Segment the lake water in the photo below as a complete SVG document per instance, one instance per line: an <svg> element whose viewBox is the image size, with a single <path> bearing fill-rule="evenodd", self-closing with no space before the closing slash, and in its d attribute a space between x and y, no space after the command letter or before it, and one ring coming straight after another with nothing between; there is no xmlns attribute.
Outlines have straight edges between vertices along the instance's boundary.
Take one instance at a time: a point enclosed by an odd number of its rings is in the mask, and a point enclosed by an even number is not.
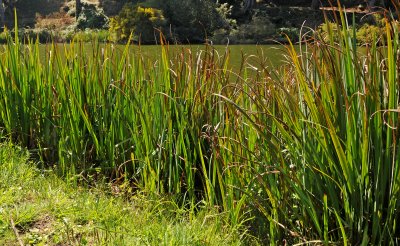
<svg viewBox="0 0 400 246"><path fill-rule="evenodd" d="M216 52L214 54L222 57L228 49L230 55L229 64L234 69L239 69L244 59L246 66L250 66L256 68L268 66L268 67L281 65L284 62L285 46L281 45L232 45L228 46L218 45L213 46L197 45L171 45L169 47L170 55L179 54L183 51L188 54L189 50L194 56L206 50ZM141 45L143 46L132 45L130 48L130 52L134 54L139 54L143 56L145 60L155 61L161 59L161 46L153 45ZM51 46L44 44L41 48L42 58L45 59ZM82 49L90 55L93 49L93 44L85 43ZM115 50L119 53L123 52L125 45L114 45ZM64 44L57 44L59 52L64 53ZM100 44L99 49L106 44ZM69 50L68 43L67 45L66 45Z"/></svg>
<svg viewBox="0 0 400 246"><path fill-rule="evenodd" d="M211 46L207 47L203 45L202 46L198 45L190 46L187 45L183 46L170 46L170 51L172 54L180 52L184 49L190 49L193 54L197 54L200 52L204 52L205 49L208 49L209 51L214 50L216 55L223 56L228 49L230 56L230 65L235 68L239 68L244 58L246 63L255 67L260 67L261 64L271 66L277 66L283 63L284 46L276 45L234 45L228 46L219 45ZM160 48L156 46L141 46L141 53L146 57L153 59L159 58L160 52Z"/></svg>

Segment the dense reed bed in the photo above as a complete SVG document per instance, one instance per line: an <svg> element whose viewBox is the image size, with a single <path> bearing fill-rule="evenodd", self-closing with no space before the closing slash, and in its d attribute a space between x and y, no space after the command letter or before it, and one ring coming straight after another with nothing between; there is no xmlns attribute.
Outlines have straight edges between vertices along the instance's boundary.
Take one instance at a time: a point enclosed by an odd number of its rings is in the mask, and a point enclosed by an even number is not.
<svg viewBox="0 0 400 246"><path fill-rule="evenodd" d="M397 222L400 218L400 141L399 96L400 83L399 22L387 21L385 38L360 48L355 45L355 34L342 15L342 30L337 31L328 23L328 31L324 37L311 31L312 41L301 45L299 53L292 45L287 46L287 64L277 69L266 67L266 57L259 55L257 69L246 64L247 58L243 56L243 67L236 71L229 70L229 47L225 54L219 54L210 47L205 47L203 52L195 54L183 48L180 53L171 54L167 45L158 46L162 58L158 61L147 61L138 54L130 53L129 46L119 52L110 44L101 45L94 42L92 52L85 52L81 43L72 43L67 46L53 44L47 46L46 59L41 58L38 42L21 43L17 37L10 38L0 55L0 130L16 142L31 149L46 164L53 165L64 175L102 172L114 180L128 180L137 187L148 192L178 194L185 203L194 204L201 200L230 214L230 222L234 225L251 225L250 232L273 244L314 242L328 244L400 244L400 229Z"/></svg>

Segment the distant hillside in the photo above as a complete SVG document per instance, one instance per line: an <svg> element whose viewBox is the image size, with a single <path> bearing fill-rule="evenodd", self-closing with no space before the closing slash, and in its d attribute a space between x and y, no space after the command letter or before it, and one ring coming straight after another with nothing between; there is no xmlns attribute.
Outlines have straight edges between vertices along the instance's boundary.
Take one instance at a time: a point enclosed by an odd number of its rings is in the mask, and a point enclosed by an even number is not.
<svg viewBox="0 0 400 246"><path fill-rule="evenodd" d="M47 15L59 11L66 1L64 0L50 0L52 1L44 0L19 0L16 4L17 12L19 21L19 25L24 27L28 26L32 27L35 23L35 18L37 13L43 15ZM12 16L7 16L8 23L13 20Z"/></svg>
<svg viewBox="0 0 400 246"><path fill-rule="evenodd" d="M318 28L324 21L324 15L333 20L334 8L327 6L327 0L319 1L322 5L318 8L312 7L310 3L316 0L249 0L250 4L248 8L243 6L239 0L127 0L80 0L82 9L77 19L75 10L76 0L18 0L16 5L20 30L24 29L24 35L38 37L43 43L51 39L63 42L70 40L78 34L86 38L97 35L100 30L102 39L123 42L124 37L129 37L134 30L135 40L154 42L154 29L161 30L168 35L167 39L174 42L203 43L206 35L213 43L224 44L228 42L232 44L249 43L269 43L279 41L286 42L288 37L293 40L298 40L300 31L304 27ZM364 0L343 0L342 2L348 12L355 13L356 20L359 28L364 25L379 25L379 15L367 16L371 9L366 5ZM14 23L13 10L12 6L7 5L6 12L6 26L11 29ZM371 32L369 26L365 26L363 32ZM135 3L139 3L146 10L140 10ZM122 11L121 10L126 3L132 3ZM161 13L154 16L150 13ZM382 7L375 10L382 11ZM355 5L360 2L364 4ZM352 18L352 14L347 17Z"/></svg>
<svg viewBox="0 0 400 246"><path fill-rule="evenodd" d="M37 14L44 16L60 11L63 7L72 5L67 3L75 1L61 0L19 0L15 6L17 10L19 25L23 27L33 27L35 23L35 19ZM12 13L8 12L7 15L7 20L9 24L13 24L13 18ZM99 0L84 0L81 2L85 2L93 4L100 5ZM110 9L113 9L113 5L118 5L116 0L108 0Z"/></svg>

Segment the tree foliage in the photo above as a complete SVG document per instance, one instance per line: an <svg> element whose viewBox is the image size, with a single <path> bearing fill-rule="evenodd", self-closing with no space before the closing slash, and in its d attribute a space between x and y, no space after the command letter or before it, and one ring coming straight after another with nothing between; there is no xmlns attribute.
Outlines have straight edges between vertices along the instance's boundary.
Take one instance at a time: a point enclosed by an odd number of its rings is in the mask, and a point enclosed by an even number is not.
<svg viewBox="0 0 400 246"><path fill-rule="evenodd" d="M306 18L310 27L316 27L322 23L323 16L321 11L312 11L310 7L317 10L322 6L328 6L336 3L336 0L206 0L100 0L98 5L87 1L79 0L34 0L35 5L29 0L0 0L0 18L2 25L6 24L10 26L14 23L13 12L13 5L17 8L20 26L34 28L37 21L34 13L39 13L44 19L53 18L54 13L62 12L67 6L69 10L65 12L67 18L76 17L76 21L65 28L73 32L77 30L109 28L113 40L118 41L126 40L132 32L134 40L149 43L155 42L155 29L162 29L163 33L170 41L183 43L201 43L208 39L224 43L228 40L232 43L249 42L253 43L281 37L282 30L292 33L298 29ZM364 8L387 7L396 2L392 0L341 0L341 4L347 8L357 6L361 3Z"/></svg>
<svg viewBox="0 0 400 246"><path fill-rule="evenodd" d="M80 10L76 9L76 14L77 25L76 25L78 29L83 30L88 28L91 29L102 29L107 27L107 18L105 15L103 10L99 8L92 4L82 3L78 3L80 4L79 9L80 7Z"/></svg>
<svg viewBox="0 0 400 246"><path fill-rule="evenodd" d="M155 42L154 30L168 26L168 30L164 30L164 34L171 40L181 42L202 42L204 38L211 35L217 29L223 27L225 23L217 9L217 4L209 0L167 0L163 1L157 0L149 0L136 3L130 3L125 5L118 15L111 19L110 24L110 30L112 34L112 39L117 41L126 40L132 32L134 40L149 43Z"/></svg>
<svg viewBox="0 0 400 246"><path fill-rule="evenodd" d="M115 41L125 41L132 35L133 40L144 43L151 43L155 41L155 29L162 27L165 23L165 19L163 15L162 10L154 8L148 7L142 7L139 5L130 4L126 4L118 15L110 19L110 25L111 39Z"/></svg>
<svg viewBox="0 0 400 246"><path fill-rule="evenodd" d="M14 4L19 0L0 0L0 24L2 27L6 25L5 17L5 13L14 7Z"/></svg>
<svg viewBox="0 0 400 246"><path fill-rule="evenodd" d="M171 26L172 33L170 34L171 38L176 39L181 42L190 41L198 42L203 41L205 37L210 36L215 30L225 25L224 21L216 9L216 4L208 0L188 0L184 1L180 0L166 0L163 5L164 12Z"/></svg>

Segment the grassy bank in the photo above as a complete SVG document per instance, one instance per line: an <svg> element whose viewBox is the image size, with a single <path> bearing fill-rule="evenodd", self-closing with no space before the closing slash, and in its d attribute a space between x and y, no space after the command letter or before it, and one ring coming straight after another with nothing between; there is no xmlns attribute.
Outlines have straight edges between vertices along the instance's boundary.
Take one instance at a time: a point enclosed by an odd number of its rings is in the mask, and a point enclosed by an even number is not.
<svg viewBox="0 0 400 246"><path fill-rule="evenodd" d="M399 242L400 229L396 222L399 218L400 197L399 90L399 23L394 20L385 20L385 38L373 41L362 48L356 45L356 33L343 16L338 16L337 25L328 22L323 33L311 31L304 37L310 41L302 45L299 53L292 45L287 47L287 64L276 69L266 66L268 58L261 54L252 60L258 61L257 67L249 65L247 57L243 57L241 69L231 72L229 49L222 54L209 47L195 54L185 49L178 53L171 53L167 44L159 47L162 60L150 61L127 51L117 52L112 44L102 47L93 41L93 51L88 56L79 42L66 46L62 58L53 44L49 45L46 63L40 59L38 42L22 46L16 37L10 40L0 56L0 127L8 137L31 150L43 164L52 166L68 180L83 172L83 177L94 176L98 173L105 175L113 182L129 181L135 189L154 194L176 194L179 206L195 207L199 201L226 213L231 226L236 227L252 217L246 224L252 233L271 244L295 243L354 244L395 244Z"/></svg>
<svg viewBox="0 0 400 246"><path fill-rule="evenodd" d="M19 240L25 245L205 245L240 245L240 236L237 231L227 225L225 215L219 213L215 210L204 209L196 214L192 211L181 209L170 199L159 197L146 197L139 194L127 200L123 186L111 186L103 182L97 182L96 186L88 187L70 185L58 177L51 171L39 170L28 159L29 155L27 151L10 144L0 144L0 166L1 170L0 183L0 245L20 245Z"/></svg>

